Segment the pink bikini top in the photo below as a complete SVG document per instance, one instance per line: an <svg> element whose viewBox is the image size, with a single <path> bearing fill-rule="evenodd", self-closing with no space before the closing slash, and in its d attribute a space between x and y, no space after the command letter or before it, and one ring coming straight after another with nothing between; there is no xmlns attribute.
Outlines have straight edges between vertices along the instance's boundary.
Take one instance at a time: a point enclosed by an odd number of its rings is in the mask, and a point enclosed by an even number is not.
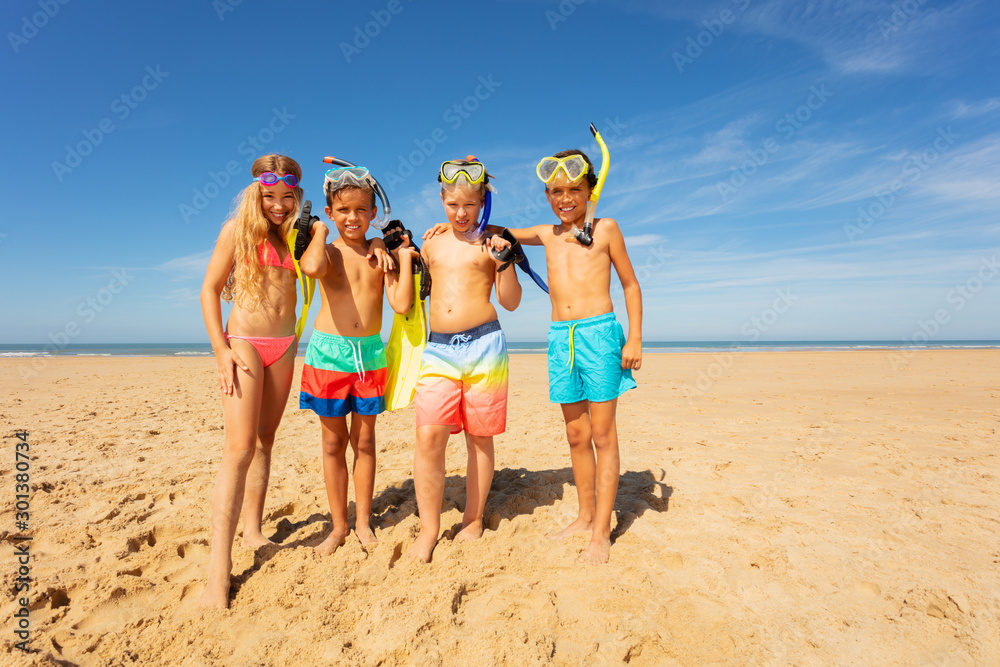
<svg viewBox="0 0 1000 667"><path fill-rule="evenodd" d="M276 250L269 240L265 238L263 242L258 246L259 254L259 263L263 266L274 266L294 271L295 269L291 251L285 256L284 261L281 260Z"/></svg>

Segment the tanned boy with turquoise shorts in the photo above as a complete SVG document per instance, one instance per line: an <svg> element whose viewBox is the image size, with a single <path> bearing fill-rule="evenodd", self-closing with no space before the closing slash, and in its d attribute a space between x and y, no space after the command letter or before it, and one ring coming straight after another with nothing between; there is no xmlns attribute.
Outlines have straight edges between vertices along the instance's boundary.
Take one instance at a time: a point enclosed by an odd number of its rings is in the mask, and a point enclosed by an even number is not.
<svg viewBox="0 0 1000 667"><path fill-rule="evenodd" d="M559 539L578 532L590 531L591 539L578 561L591 564L607 563L609 557L611 522L620 471L616 418L617 398L636 385L631 372L641 367L641 332L642 310L641 292L618 223L609 217L595 220L590 236L582 235L589 198L598 181L591 160L580 150L570 150L543 159L536 169L558 223L510 230L520 244L545 246L553 321L548 336L548 364L550 401L561 404L569 443L574 478L578 494L578 518L552 537ZM627 338L614 313L610 290L612 266L623 287L628 324ZM578 240L581 236L592 243L586 246Z"/></svg>

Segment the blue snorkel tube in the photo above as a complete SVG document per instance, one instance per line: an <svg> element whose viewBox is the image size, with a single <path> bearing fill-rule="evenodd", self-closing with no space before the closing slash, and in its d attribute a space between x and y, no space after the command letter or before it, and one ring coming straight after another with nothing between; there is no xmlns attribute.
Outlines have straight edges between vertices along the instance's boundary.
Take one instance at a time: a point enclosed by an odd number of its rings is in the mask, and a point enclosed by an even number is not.
<svg viewBox="0 0 1000 667"><path fill-rule="evenodd" d="M467 240L474 242L481 239L488 224L491 212L492 200L492 194L489 186L487 184L484 199L483 210L481 220L475 229L464 233Z"/></svg>

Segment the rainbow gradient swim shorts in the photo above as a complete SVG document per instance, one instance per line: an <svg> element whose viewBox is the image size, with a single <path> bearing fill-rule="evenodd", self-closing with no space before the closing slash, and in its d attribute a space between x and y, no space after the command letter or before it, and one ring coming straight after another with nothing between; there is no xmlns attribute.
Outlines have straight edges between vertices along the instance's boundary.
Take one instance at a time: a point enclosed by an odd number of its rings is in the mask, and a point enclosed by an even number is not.
<svg viewBox="0 0 1000 667"><path fill-rule="evenodd" d="M433 425L449 425L452 433L460 433L463 429L471 435L490 436L504 433L506 426L508 371L508 357L505 338L498 321L495 320L463 332L452 334L433 333L423 353L416 389L416 426Z"/></svg>

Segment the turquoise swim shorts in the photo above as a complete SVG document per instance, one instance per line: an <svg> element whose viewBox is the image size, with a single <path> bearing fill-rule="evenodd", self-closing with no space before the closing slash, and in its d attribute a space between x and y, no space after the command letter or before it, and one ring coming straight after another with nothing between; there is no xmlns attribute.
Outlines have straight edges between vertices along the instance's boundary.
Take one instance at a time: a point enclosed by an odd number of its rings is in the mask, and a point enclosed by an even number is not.
<svg viewBox="0 0 1000 667"><path fill-rule="evenodd" d="M622 328L613 311L599 316L577 320L552 322L548 336L548 367L550 400L555 403L565 404L586 400L593 402L609 401L637 386L633 378L631 369L621 369L622 350L625 340Z"/></svg>

